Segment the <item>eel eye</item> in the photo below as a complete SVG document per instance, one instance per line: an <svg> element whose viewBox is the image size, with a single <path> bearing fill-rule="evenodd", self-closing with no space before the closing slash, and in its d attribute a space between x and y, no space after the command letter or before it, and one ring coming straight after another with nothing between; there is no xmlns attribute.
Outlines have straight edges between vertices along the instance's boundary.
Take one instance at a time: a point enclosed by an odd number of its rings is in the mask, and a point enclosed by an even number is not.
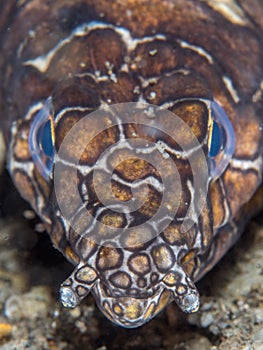
<svg viewBox="0 0 263 350"><path fill-rule="evenodd" d="M211 113L212 121L210 131L208 146L208 153L210 165L210 176L214 179L218 178L224 171L228 165L233 155L235 146L235 142L234 131L231 123L228 117L221 106L214 101L211 104Z"/></svg>
<svg viewBox="0 0 263 350"><path fill-rule="evenodd" d="M51 177L54 161L55 153L55 149L54 145L55 141L54 130L54 121L52 115L52 105L51 98L48 98L40 111L36 115L30 128L28 143L29 141L29 149L33 160L39 171L44 178L48 181Z"/></svg>

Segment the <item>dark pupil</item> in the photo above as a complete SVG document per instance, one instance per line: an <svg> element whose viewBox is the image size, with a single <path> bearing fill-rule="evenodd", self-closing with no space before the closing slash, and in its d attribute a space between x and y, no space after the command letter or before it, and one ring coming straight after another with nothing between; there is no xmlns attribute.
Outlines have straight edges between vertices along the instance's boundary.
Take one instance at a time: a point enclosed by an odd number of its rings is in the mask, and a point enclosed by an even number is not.
<svg viewBox="0 0 263 350"><path fill-rule="evenodd" d="M225 130L214 121L213 124L212 136L210 148L209 152L209 156L212 157L212 158L217 156L219 152L223 149L226 143L226 137Z"/></svg>
<svg viewBox="0 0 263 350"><path fill-rule="evenodd" d="M51 129L51 123L49 119L43 126L39 129L37 137L39 146L43 151L46 156L52 158L54 154L54 149L52 140Z"/></svg>

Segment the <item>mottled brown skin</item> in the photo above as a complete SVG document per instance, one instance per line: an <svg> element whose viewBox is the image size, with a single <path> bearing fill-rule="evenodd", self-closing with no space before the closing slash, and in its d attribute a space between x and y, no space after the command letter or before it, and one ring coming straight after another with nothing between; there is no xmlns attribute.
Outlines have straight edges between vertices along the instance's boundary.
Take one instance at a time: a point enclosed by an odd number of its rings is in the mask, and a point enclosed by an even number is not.
<svg viewBox="0 0 263 350"><path fill-rule="evenodd" d="M188 287L194 289L192 282L199 279L212 268L238 238L247 220L263 207L262 196L254 195L262 180L263 66L263 3L259 0L244 0L232 5L232 18L209 1L155 0L111 1L73 0L44 1L32 0L19 3L12 1L0 3L1 54L0 59L1 89L1 124L9 150L8 167L16 187L42 219L54 245L77 267L63 286L71 288L79 301L91 290L100 308L113 322L128 327L136 327L151 319L174 297L179 305L182 301L178 295L187 295ZM87 115L87 111L78 110L65 112L60 120L58 116L67 107L86 107L91 112L97 110L102 102L110 104L137 101L141 97L150 104L159 105L169 102L171 110L189 125L207 155L207 131L211 112L204 102L214 99L222 105L234 128L235 136L235 152L225 172L215 181L209 180L207 200L197 223L186 233L180 233L178 219L186 216L187 204L191 202L191 195L186 184L192 178L188 160L174 159L182 178L183 195L176 218L160 235L147 243L136 245L138 232L121 238L128 246L127 250L118 248L110 236L108 246L98 246L90 239L82 238L66 225L59 211L53 189L53 180L46 181L33 163L28 146L28 135L32 120L41 106L32 111L31 106L44 102L50 95L53 103L56 139L55 146L58 151L64 138L75 123ZM128 154L123 150L112 157L121 160L115 172L128 182L159 174L154 167L141 160L127 160ZM93 165L104 150L119 140L118 129L113 126L88 145L80 160L81 165ZM60 42L69 37L78 25L98 21L105 25L80 36L72 36L52 57L44 68L33 60L48 53ZM75 215L73 189L68 181L75 169L58 161L56 165L66 176L61 179L58 190L64 197L71 215ZM138 220L151 217L160 204L160 195L152 188L147 201L136 213ZM91 198L87 209L94 215L98 201L91 178L79 173L79 184L85 184ZM131 187L112 181L112 192L122 203L132 198ZM124 227L125 215L106 211L101 217L101 221L113 227ZM134 133L156 143L161 136L150 137L148 131L136 125L125 125L126 136L132 138ZM85 138L85 129L65 152L64 159L71 162ZM132 37L141 40L131 51L118 31L119 26L126 28ZM75 219L84 232L89 225L84 214ZM166 144L177 150L178 145L164 136ZM201 242L196 243L197 234L201 234ZM93 232L104 236L108 232ZM17 121L10 135L12 123ZM99 80L98 74L107 78ZM175 259L175 250L180 251ZM179 266L176 274L174 265Z"/></svg>

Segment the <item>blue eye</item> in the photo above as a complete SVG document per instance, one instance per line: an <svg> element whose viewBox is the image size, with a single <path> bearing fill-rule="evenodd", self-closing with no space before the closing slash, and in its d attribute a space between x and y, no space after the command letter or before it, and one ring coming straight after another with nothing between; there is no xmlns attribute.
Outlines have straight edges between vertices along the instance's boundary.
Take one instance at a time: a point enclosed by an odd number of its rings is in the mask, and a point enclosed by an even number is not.
<svg viewBox="0 0 263 350"><path fill-rule="evenodd" d="M54 141L55 143L54 134L54 123L52 115L52 109L51 98L48 98L45 103L41 110L37 113L32 124L30 128L29 137L29 147L32 158L39 171L43 177L47 180L49 180L51 176L54 162L55 152Z"/></svg>
<svg viewBox="0 0 263 350"><path fill-rule="evenodd" d="M211 114L212 120L209 141L208 148L209 146L209 153L208 151L210 166L210 176L214 179L218 178L224 171L228 165L230 160L232 157L234 152L235 142L234 131L231 123L228 117L221 106L214 101L211 104Z"/></svg>

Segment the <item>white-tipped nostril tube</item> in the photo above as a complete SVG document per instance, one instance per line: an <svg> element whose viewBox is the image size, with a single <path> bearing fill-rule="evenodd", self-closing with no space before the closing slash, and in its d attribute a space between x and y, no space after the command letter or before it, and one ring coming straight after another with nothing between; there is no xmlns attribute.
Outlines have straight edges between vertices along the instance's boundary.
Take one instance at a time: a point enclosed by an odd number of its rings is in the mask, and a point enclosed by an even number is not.
<svg viewBox="0 0 263 350"><path fill-rule="evenodd" d="M200 300L199 293L195 285L191 279L180 265L176 265L171 272L167 273L163 280L164 285L166 289L170 290L173 294L174 299L178 306L183 312L188 313L192 313L198 311L200 304Z"/></svg>
<svg viewBox="0 0 263 350"><path fill-rule="evenodd" d="M95 271L91 267L87 265L83 265L81 262L75 269L72 273L62 284L60 288L60 300L63 306L67 308L75 308L89 293L93 285L98 277Z"/></svg>

